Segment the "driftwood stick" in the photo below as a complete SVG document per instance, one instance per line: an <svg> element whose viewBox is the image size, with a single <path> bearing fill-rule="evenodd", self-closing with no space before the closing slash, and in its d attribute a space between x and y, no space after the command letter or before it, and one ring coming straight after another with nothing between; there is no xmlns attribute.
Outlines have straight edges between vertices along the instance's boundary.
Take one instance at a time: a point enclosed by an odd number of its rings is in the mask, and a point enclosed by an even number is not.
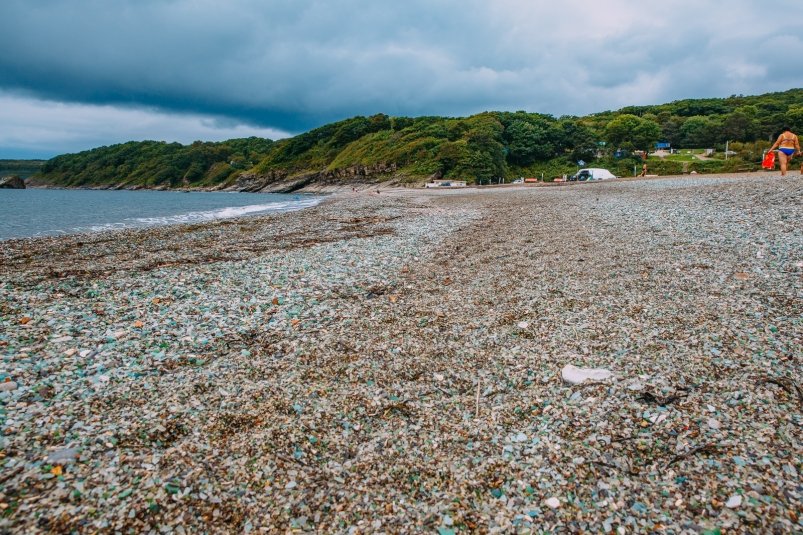
<svg viewBox="0 0 803 535"><path fill-rule="evenodd" d="M480 404L480 403L481 382L478 378L476 396L475 415L475 419L479 418Z"/></svg>
<svg viewBox="0 0 803 535"><path fill-rule="evenodd" d="M780 387L791 396L796 392L799 404L803 404L803 389L794 381L790 379L775 378L769 377L763 377L758 383L759 385L766 384L773 384Z"/></svg>
<svg viewBox="0 0 803 535"><path fill-rule="evenodd" d="M716 443L708 443L693 448L687 452L679 454L674 457L668 462L664 465L664 469L679 461L701 452L713 450L719 447Z"/></svg>
<svg viewBox="0 0 803 535"><path fill-rule="evenodd" d="M665 406L670 404L676 401L684 398L688 396L688 392L685 392L666 397L658 396L648 391L636 398L638 400L644 401L648 403L652 403L661 406Z"/></svg>

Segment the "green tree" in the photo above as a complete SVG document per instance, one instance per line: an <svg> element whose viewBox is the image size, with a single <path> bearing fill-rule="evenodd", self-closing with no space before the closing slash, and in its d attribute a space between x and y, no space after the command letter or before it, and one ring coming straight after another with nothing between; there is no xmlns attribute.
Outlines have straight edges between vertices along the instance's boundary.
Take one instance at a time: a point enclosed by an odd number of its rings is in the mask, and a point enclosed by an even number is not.
<svg viewBox="0 0 803 535"><path fill-rule="evenodd" d="M491 153L483 150L475 149L469 152L467 157L462 166L466 173L474 178L475 183L479 184L490 183L495 177L504 176L504 169L499 165L499 160Z"/></svg>
<svg viewBox="0 0 803 535"><path fill-rule="evenodd" d="M644 118L636 128L633 134L633 143L637 148L648 152L661 137L661 127L655 122Z"/></svg>
<svg viewBox="0 0 803 535"><path fill-rule="evenodd" d="M517 120L504 130L508 149L508 158L510 162L517 165L526 166L538 160L547 160L555 155L555 147L551 141L549 128L542 125L521 120Z"/></svg>
<svg viewBox="0 0 803 535"><path fill-rule="evenodd" d="M639 149L640 150L648 150L657 141L661 138L661 128L656 122L630 114L624 114L618 116L608 123L605 132L606 140L614 147L629 150Z"/></svg>
<svg viewBox="0 0 803 535"><path fill-rule="evenodd" d="M785 126L789 126L793 131L799 135L803 135L803 105L799 106L791 107L790 108L787 115L788 124Z"/></svg>
<svg viewBox="0 0 803 535"><path fill-rule="evenodd" d="M458 168L461 162L469 161L469 153L467 149L467 145L465 141L459 141L457 142L447 142L440 145L436 159L439 164L439 168L443 176L447 176L454 170Z"/></svg>
<svg viewBox="0 0 803 535"><path fill-rule="evenodd" d="M568 152L570 159L574 161L581 160L588 160L592 158L596 152L598 147L598 138L592 131L580 122L572 119L562 119L559 124L562 134L560 144L564 150Z"/></svg>
<svg viewBox="0 0 803 535"><path fill-rule="evenodd" d="M758 130L758 126L755 120L755 109L751 107L742 107L725 116L722 122L721 133L726 140L747 141L754 141Z"/></svg>
<svg viewBox="0 0 803 535"><path fill-rule="evenodd" d="M721 139L720 130L715 122L710 118L703 116L695 116L687 119L682 126L680 130L682 141L682 146L688 148L712 147Z"/></svg>
<svg viewBox="0 0 803 535"><path fill-rule="evenodd" d="M505 176L507 170L504 147L501 141L503 126L497 118L491 114L481 114L472 118L470 129L466 133L466 137L468 152L468 158L463 162L463 166L469 174L475 178L479 184L497 177Z"/></svg>
<svg viewBox="0 0 803 535"><path fill-rule="evenodd" d="M681 131L681 129L685 121L685 118L677 116L670 116L662 125L661 140L670 143L672 147L681 147L683 142L683 137Z"/></svg>

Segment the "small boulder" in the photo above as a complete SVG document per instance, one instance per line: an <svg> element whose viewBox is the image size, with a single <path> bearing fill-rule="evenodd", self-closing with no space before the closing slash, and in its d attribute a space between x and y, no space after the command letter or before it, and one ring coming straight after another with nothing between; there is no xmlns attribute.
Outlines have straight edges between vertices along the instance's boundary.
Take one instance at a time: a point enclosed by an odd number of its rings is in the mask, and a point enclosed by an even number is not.
<svg viewBox="0 0 803 535"><path fill-rule="evenodd" d="M0 178L0 189L25 189L26 187L23 179L15 175Z"/></svg>
<svg viewBox="0 0 803 535"><path fill-rule="evenodd" d="M18 384L16 382L12 381L3 381L5 382L0 382L0 392L7 392L15 390L18 388Z"/></svg>

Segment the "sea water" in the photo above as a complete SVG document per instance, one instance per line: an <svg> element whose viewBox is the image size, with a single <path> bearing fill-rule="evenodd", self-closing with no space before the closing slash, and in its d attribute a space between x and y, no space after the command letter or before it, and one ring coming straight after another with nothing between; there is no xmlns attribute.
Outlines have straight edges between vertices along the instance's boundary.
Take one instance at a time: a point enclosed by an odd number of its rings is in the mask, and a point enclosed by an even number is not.
<svg viewBox="0 0 803 535"><path fill-rule="evenodd" d="M174 224L203 222L217 219L266 214L273 212L297 210L317 205L324 197L316 195L225 192L200 192L103 190L31 189L0 189L0 239L55 235Z"/></svg>

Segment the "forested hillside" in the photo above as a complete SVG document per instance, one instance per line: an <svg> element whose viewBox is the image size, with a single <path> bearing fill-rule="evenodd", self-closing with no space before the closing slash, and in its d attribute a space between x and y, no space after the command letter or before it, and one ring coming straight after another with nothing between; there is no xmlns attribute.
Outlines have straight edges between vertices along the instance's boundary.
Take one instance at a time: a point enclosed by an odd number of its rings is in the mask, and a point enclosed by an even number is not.
<svg viewBox="0 0 803 535"><path fill-rule="evenodd" d="M11 176L18 176L24 179L40 171L45 162L44 160L18 160L0 159L0 177Z"/></svg>
<svg viewBox="0 0 803 535"><path fill-rule="evenodd" d="M635 150L652 150L656 142L670 143L674 149L713 148L721 151L727 141L736 153L729 158L685 164L669 161L655 161L650 168L661 173L729 171L757 166L759 156L784 124L803 132L803 88L784 92L755 96L733 96L722 99L693 99L652 106L636 106L579 117L560 117L524 112L488 112L465 118L425 117L411 118L386 116L356 117L317 128L294 137L274 142L253 138L214 143L197 142L189 146L156 142L133 142L55 158L46 163L39 178L52 183L72 186L237 187L249 180L249 189L272 187L300 176L321 183L338 180L417 182L432 176L463 179L477 184L517 176L544 176L548 178L577 170L577 161L607 167L620 176L631 172L635 160L628 156Z"/></svg>
<svg viewBox="0 0 803 535"><path fill-rule="evenodd" d="M176 188L191 186L198 187L209 187L231 185L239 173L253 166L266 155L273 142L266 139L252 137L221 142L195 142L190 145L154 141L132 142L94 149L78 153L58 156L46 162L36 179L54 184L69 186L159 187Z"/></svg>

